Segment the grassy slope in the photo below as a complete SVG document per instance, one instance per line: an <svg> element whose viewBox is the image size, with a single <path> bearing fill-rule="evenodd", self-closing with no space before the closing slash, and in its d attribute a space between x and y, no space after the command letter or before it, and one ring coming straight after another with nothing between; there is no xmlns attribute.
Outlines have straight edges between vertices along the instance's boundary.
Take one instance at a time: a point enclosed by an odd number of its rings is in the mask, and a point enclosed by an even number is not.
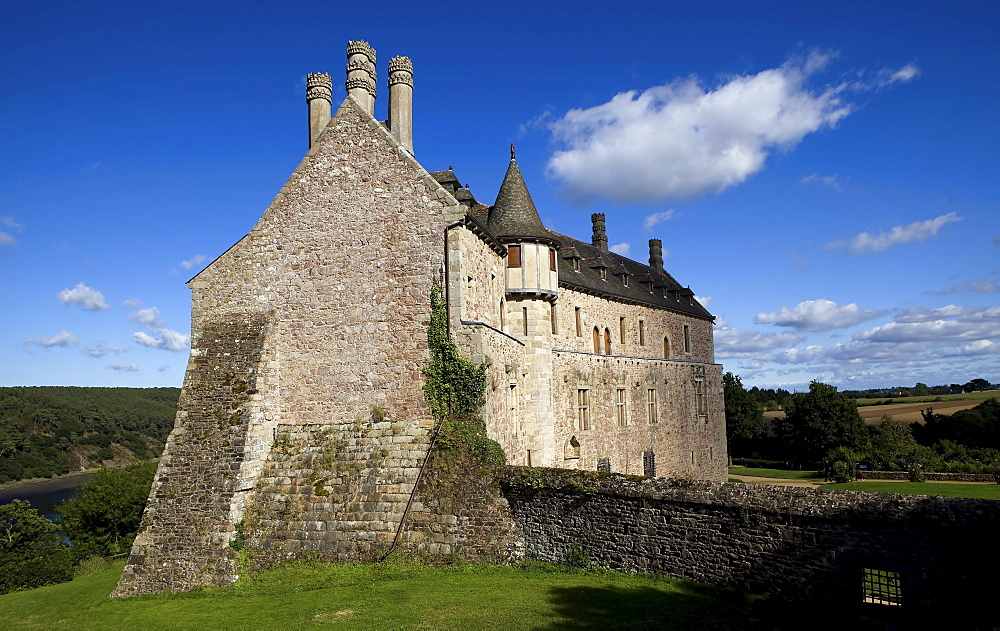
<svg viewBox="0 0 1000 631"><path fill-rule="evenodd" d="M713 587L653 577L606 572L589 572L556 566L430 568L418 565L336 565L298 563L282 566L258 578L229 588L174 595L117 600L107 599L122 569L120 564L65 584L0 596L0 628L37 629L301 629L335 625L345 629L449 628L468 630L477 629L651 628L728 629L774 628L773 622L761 622L767 602Z"/></svg>
<svg viewBox="0 0 1000 631"><path fill-rule="evenodd" d="M978 499L1000 500L1000 485L994 484L933 483L891 482L863 481L840 484L831 484L820 487L826 490L844 490L925 495L938 495L948 497L958 497Z"/></svg>
<svg viewBox="0 0 1000 631"><path fill-rule="evenodd" d="M821 480L822 476L817 477L817 472L812 470L797 471L776 469L743 467L729 467L729 475L735 475L754 476L759 477L779 479L816 479Z"/></svg>

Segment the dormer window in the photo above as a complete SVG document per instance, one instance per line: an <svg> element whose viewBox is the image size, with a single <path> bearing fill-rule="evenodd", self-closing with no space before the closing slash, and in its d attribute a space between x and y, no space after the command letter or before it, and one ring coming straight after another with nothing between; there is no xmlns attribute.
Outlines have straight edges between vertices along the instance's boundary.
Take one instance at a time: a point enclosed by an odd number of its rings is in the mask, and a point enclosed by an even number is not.
<svg viewBox="0 0 1000 631"><path fill-rule="evenodd" d="M573 269L576 273L580 271L580 260L574 258L572 261Z"/></svg>
<svg viewBox="0 0 1000 631"><path fill-rule="evenodd" d="M607 278L607 268L600 268L599 270L600 276L602 280L606 280Z"/></svg>
<svg viewBox="0 0 1000 631"><path fill-rule="evenodd" d="M623 286L629 286L628 276L627 274L623 274L622 276L622 280Z"/></svg>

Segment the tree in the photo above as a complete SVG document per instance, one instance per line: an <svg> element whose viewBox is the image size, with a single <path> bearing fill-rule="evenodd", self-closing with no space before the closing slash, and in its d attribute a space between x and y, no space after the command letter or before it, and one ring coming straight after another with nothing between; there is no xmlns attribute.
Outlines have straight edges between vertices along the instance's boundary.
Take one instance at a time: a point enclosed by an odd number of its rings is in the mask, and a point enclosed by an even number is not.
<svg viewBox="0 0 1000 631"><path fill-rule="evenodd" d="M8 504L0 505L0 594L20 589L30 588L67 581L72 577L72 565L70 556L58 533L58 526L38 513L27 501L14 500Z"/></svg>
<svg viewBox="0 0 1000 631"><path fill-rule="evenodd" d="M156 466L152 461L145 461L122 468L108 468L97 471L92 479L80 487L78 495L62 504L63 526L80 558L90 555L104 556L128 551L138 531L146 501L149 494Z"/></svg>
<svg viewBox="0 0 1000 631"><path fill-rule="evenodd" d="M810 385L808 393L796 393L787 401L785 419L775 419L775 433L790 443L793 459L817 463L834 447L846 447L855 451L862 451L867 447L868 433L864 422L858 411L855 403L837 390L834 386L813 381Z"/></svg>
<svg viewBox="0 0 1000 631"><path fill-rule="evenodd" d="M990 384L987 380L980 378L976 378L963 385L963 389L965 392L982 391L990 390Z"/></svg>
<svg viewBox="0 0 1000 631"><path fill-rule="evenodd" d="M766 430L763 405L749 392L745 390L739 377L730 372L726 372L723 377L727 437L730 453L744 454L753 442L765 436Z"/></svg>

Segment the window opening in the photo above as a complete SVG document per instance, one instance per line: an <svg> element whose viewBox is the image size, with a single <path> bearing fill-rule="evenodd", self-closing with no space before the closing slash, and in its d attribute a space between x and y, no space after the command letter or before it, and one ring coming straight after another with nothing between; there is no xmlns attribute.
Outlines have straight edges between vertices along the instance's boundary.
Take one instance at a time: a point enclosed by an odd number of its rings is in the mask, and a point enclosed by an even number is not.
<svg viewBox="0 0 1000 631"><path fill-rule="evenodd" d="M508 268L521 268L521 245L512 245L508 247Z"/></svg>
<svg viewBox="0 0 1000 631"><path fill-rule="evenodd" d="M618 426L623 427L628 426L627 409L626 403L627 399L626 388L618 388L616 391L616 414Z"/></svg>
<svg viewBox="0 0 1000 631"><path fill-rule="evenodd" d="M578 427L581 430L591 430L591 424L589 412L589 391L586 389L577 389Z"/></svg>
<svg viewBox="0 0 1000 631"><path fill-rule="evenodd" d="M597 471L604 473L611 473L612 471L610 458L599 458L597 462Z"/></svg>
<svg viewBox="0 0 1000 631"><path fill-rule="evenodd" d="M523 335L528 337L528 310L527 306L522 308L523 320Z"/></svg>
<svg viewBox="0 0 1000 631"><path fill-rule="evenodd" d="M505 303L502 298L499 304L499 316L500 330L506 332L505 325Z"/></svg>
<svg viewBox="0 0 1000 631"><path fill-rule="evenodd" d="M581 448L580 443L576 437L577 436L572 436L567 442L564 451L564 459L575 459L580 458L580 454Z"/></svg>
<svg viewBox="0 0 1000 631"><path fill-rule="evenodd" d="M691 352L691 340L690 329L689 325L685 324L683 328L684 332L684 345L686 354Z"/></svg>
<svg viewBox="0 0 1000 631"><path fill-rule="evenodd" d="M575 307L574 313L575 317L575 321L576 335L581 338L582 334L581 309L580 307Z"/></svg>
<svg viewBox="0 0 1000 631"><path fill-rule="evenodd" d="M863 586L864 602L884 605L901 606L901 574L897 572L867 568L863 568Z"/></svg>
<svg viewBox="0 0 1000 631"><path fill-rule="evenodd" d="M626 317L621 315L619 320L620 338L620 343L623 344L625 343L626 333Z"/></svg>
<svg viewBox="0 0 1000 631"><path fill-rule="evenodd" d="M643 474L647 477L656 477L655 460L655 454L652 450L643 452Z"/></svg>
<svg viewBox="0 0 1000 631"><path fill-rule="evenodd" d="M694 382L694 410L696 417L707 422L707 398L706 396L704 380L700 379L696 379Z"/></svg>
<svg viewBox="0 0 1000 631"><path fill-rule="evenodd" d="M549 263L551 272L556 270L556 254L555 250L551 249L549 251Z"/></svg>
<svg viewBox="0 0 1000 631"><path fill-rule="evenodd" d="M580 272L580 263L579 259L573 259L572 262L573 266L573 270L576 272Z"/></svg>
<svg viewBox="0 0 1000 631"><path fill-rule="evenodd" d="M593 332L593 338L594 354L600 354L601 351L600 346L600 333L598 327L594 327Z"/></svg>
<svg viewBox="0 0 1000 631"><path fill-rule="evenodd" d="M640 346L645 346L646 342L645 341L645 324L644 320L640 319L639 322L639 342Z"/></svg>
<svg viewBox="0 0 1000 631"><path fill-rule="evenodd" d="M551 322L551 332L553 335L557 333L558 326L557 323L557 306L553 303L551 306L550 316Z"/></svg>
<svg viewBox="0 0 1000 631"><path fill-rule="evenodd" d="M649 423L654 424L658 422L656 388L647 389L647 418Z"/></svg>
<svg viewBox="0 0 1000 631"><path fill-rule="evenodd" d="M670 358L670 348L669 339L666 337L664 337L663 342L663 354L664 358Z"/></svg>
<svg viewBox="0 0 1000 631"><path fill-rule="evenodd" d="M611 355L611 336L610 329L606 328L604 334L604 347L606 355Z"/></svg>

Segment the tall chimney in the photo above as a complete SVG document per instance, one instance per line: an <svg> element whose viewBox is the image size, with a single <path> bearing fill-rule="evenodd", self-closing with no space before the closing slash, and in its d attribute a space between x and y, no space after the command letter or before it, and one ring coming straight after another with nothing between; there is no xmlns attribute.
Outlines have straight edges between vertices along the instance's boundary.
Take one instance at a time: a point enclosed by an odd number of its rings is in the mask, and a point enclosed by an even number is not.
<svg viewBox="0 0 1000 631"><path fill-rule="evenodd" d="M649 239L649 266L660 272L664 272L662 252L662 241L659 239Z"/></svg>
<svg viewBox="0 0 1000 631"><path fill-rule="evenodd" d="M592 245L605 252L608 252L608 240L606 235L605 218L605 213L594 213L592 216L593 232L592 241Z"/></svg>
<svg viewBox="0 0 1000 631"><path fill-rule="evenodd" d="M376 93L375 81L376 77L375 65L376 61L375 50L364 40L353 40L348 43L347 52L347 78L345 85L349 96L353 97L370 115L374 115L374 104Z"/></svg>
<svg viewBox="0 0 1000 631"><path fill-rule="evenodd" d="M309 113L309 147L311 147L331 118L332 94L332 81L330 75L326 73L308 73L307 78L307 88L306 97Z"/></svg>
<svg viewBox="0 0 1000 631"><path fill-rule="evenodd" d="M412 105L413 77L412 62L409 57L398 56L391 59L388 67L389 81L389 127L392 133L404 148L413 154L412 122Z"/></svg>

